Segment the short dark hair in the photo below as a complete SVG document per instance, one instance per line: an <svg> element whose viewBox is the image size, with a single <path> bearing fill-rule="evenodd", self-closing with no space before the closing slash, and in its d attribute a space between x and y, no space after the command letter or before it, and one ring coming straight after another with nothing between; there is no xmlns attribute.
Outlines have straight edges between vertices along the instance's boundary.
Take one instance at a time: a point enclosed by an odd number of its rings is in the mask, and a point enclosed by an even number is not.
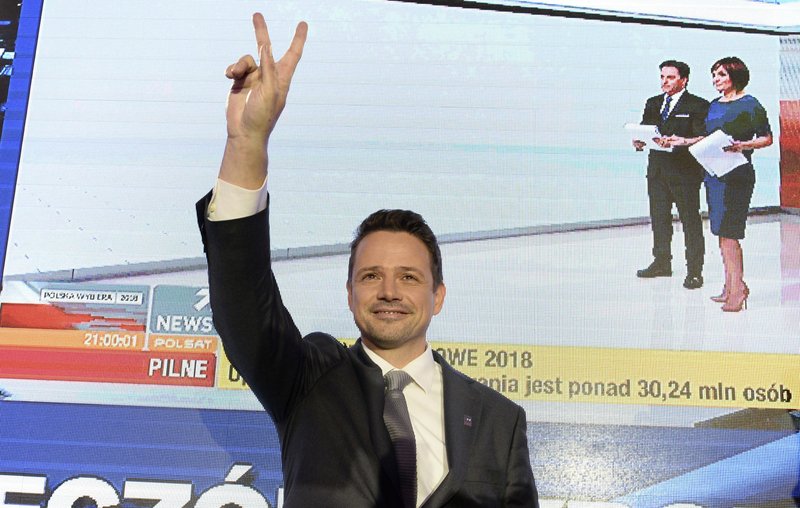
<svg viewBox="0 0 800 508"><path fill-rule="evenodd" d="M354 238L350 245L350 254L348 272L348 281L352 278L355 254L357 248L360 243L368 234L379 231L402 232L408 233L417 238L424 244L428 251L430 256L431 271L433 276L433 289L436 290L443 281L441 254L437 239L433 232L421 215L412 211L396 209L382 209L373 213L363 220L355 232Z"/></svg>
<svg viewBox="0 0 800 508"><path fill-rule="evenodd" d="M680 77L688 79L690 74L690 69L689 65L684 62L675 60L666 60L659 65L659 69L663 69L665 67L673 67L677 69Z"/></svg>
<svg viewBox="0 0 800 508"><path fill-rule="evenodd" d="M731 80L732 85L737 91L741 91L746 87L749 82L750 76L749 70L744 62L737 57L727 57L717 60L711 67L711 72L712 74L720 67L724 68Z"/></svg>

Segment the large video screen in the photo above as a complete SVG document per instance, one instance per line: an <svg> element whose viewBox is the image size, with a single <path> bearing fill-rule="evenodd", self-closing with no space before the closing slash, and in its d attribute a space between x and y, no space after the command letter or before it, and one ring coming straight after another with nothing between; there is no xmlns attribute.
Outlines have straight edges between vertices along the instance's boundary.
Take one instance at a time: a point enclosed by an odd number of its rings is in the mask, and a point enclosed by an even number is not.
<svg viewBox="0 0 800 508"><path fill-rule="evenodd" d="M447 300L428 332L432 346L453 366L519 403L527 412L531 461L543 507L791 507L800 497L798 336L800 329L800 219L781 202L785 152L794 134L782 122L800 97L792 36L763 31L553 16L530 12L385 1L97 1L23 0L16 19L18 45L10 78L15 115L6 114L1 138L7 214L0 315L0 506L118 506L277 507L283 503L279 440L266 413L227 360L211 319L205 262L193 205L214 185L225 141L226 66L255 49L250 14L265 12L276 54L283 54L298 20L309 22L309 37L284 112L270 142L269 190L274 269L285 302L302 333L323 330L348 343L358 337L346 300L348 246L357 223L378 208L408 208L423 214L442 243ZM684 238L678 220L672 242L674 276L648 280L635 277L652 259L646 175L648 153L634 151L625 124L641 122L645 100L660 93L659 63L674 58L690 65L689 91L709 100L719 96L711 81L711 63L725 56L739 56L752 72L747 91L765 107L776 143L753 154L756 181L744 249L749 309L729 314L709 299L725 284L717 240L704 219L706 254L702 289L683 289Z"/></svg>

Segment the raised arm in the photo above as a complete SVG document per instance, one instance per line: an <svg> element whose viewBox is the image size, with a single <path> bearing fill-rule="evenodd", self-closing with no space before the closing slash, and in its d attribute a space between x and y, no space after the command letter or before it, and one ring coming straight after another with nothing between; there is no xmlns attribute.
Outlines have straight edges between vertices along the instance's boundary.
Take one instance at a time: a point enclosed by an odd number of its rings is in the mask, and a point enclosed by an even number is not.
<svg viewBox="0 0 800 508"><path fill-rule="evenodd" d="M247 189L257 189L261 187L267 174L267 146L270 135L285 105L291 81L297 65L302 55L308 28L305 22L299 22L289 48L280 60L274 61L268 29L264 18L259 12L252 16L260 62L257 64L252 55L245 55L226 69L225 75L233 81L226 108L227 140L218 178Z"/></svg>
<svg viewBox="0 0 800 508"><path fill-rule="evenodd" d="M271 268L270 253L271 249L267 211L244 215L234 220L211 220L210 195L198 202L198 221L207 255L210 295L214 321L228 357L276 421L285 418L308 376L306 347L300 333L283 303ZM226 109L227 141L219 175L220 179L247 189L260 189L266 176L268 139L285 105L291 79L301 55L307 32L306 23L299 24L289 50L277 63L273 60L267 27L262 15L256 14L253 19L260 58L259 66L249 54L227 68L226 74L233 82Z"/></svg>

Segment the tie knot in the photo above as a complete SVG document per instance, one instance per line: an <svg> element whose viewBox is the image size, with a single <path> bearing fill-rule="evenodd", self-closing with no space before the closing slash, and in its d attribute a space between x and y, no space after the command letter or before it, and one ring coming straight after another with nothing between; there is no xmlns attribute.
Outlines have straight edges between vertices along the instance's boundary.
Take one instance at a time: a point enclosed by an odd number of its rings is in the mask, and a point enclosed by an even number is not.
<svg viewBox="0 0 800 508"><path fill-rule="evenodd" d="M393 370L384 375L385 384L388 390L403 390L405 386L409 384L412 380L411 376L407 373L401 370Z"/></svg>

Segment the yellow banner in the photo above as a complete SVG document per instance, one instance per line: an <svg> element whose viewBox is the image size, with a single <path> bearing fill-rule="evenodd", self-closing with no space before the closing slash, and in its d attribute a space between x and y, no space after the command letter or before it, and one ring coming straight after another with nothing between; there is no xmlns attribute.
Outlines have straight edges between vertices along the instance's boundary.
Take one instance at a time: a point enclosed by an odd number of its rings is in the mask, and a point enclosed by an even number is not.
<svg viewBox="0 0 800 508"><path fill-rule="evenodd" d="M594 348L435 342L431 345L451 366L516 401L546 401L687 406L775 408L795 409L800 406L797 397L800 392L800 356L792 355L716 352ZM217 385L222 388L246 388L221 351ZM349 345L353 340L342 340Z"/></svg>
<svg viewBox="0 0 800 508"><path fill-rule="evenodd" d="M657 350L469 344L461 343L439 343L432 346L455 368L515 400L585 402L690 406L796 408L798 404L796 397L800 390L800 357L793 355Z"/></svg>
<svg viewBox="0 0 800 508"><path fill-rule="evenodd" d="M248 389L247 385L233 366L221 347L219 347L216 376L216 384L217 388L228 389Z"/></svg>

